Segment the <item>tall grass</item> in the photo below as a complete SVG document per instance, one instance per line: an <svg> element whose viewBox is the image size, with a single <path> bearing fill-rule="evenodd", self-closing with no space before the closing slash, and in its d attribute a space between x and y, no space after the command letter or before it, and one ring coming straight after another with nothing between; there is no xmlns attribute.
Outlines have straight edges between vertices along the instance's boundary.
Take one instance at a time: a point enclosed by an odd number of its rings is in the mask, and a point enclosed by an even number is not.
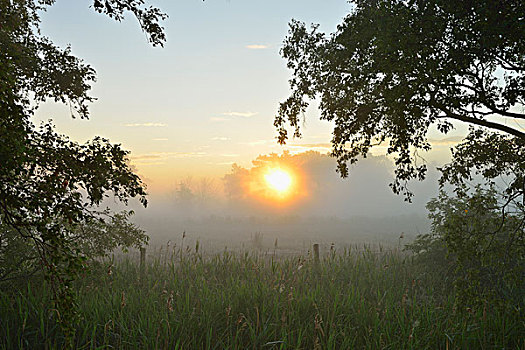
<svg viewBox="0 0 525 350"><path fill-rule="evenodd" d="M82 315L77 331L76 344L78 348L220 349L426 349L524 348L525 329L522 310L495 310L488 305L479 311L455 305L452 288L442 274L423 273L411 259L396 251L376 253L366 249L362 251L347 251L326 255L318 265L308 256L282 257L266 254L224 252L210 257L195 253L156 255L142 269L135 259L125 258L113 263L109 261L92 265L77 285L79 305ZM0 292L0 348L56 348L62 345L62 336L56 322L58 315L49 305L49 288L44 284L28 283L23 292Z"/></svg>

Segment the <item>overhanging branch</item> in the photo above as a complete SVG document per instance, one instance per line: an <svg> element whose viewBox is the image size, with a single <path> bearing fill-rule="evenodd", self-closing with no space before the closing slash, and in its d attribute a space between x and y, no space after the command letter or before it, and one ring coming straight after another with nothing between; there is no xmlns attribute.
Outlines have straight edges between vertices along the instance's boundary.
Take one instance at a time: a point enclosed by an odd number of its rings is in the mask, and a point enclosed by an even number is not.
<svg viewBox="0 0 525 350"><path fill-rule="evenodd" d="M519 119L525 119L525 114L523 114L502 110L492 105L485 104L488 108L492 110L494 113L499 114L503 116Z"/></svg>
<svg viewBox="0 0 525 350"><path fill-rule="evenodd" d="M525 133L518 130L499 123L491 122L484 119L479 119L471 117L453 113L449 111L442 109L446 114L438 118L449 118L459 120L468 123L478 125L492 129L498 130L525 140Z"/></svg>

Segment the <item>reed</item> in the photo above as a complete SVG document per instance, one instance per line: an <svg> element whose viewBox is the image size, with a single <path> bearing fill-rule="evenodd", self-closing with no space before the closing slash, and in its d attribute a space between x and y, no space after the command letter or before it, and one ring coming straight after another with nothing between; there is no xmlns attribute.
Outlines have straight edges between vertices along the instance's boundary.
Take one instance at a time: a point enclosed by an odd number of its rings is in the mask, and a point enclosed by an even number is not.
<svg viewBox="0 0 525 350"><path fill-rule="evenodd" d="M384 349L523 348L524 322L519 310L498 310L487 307L480 311L456 306L452 290L442 275L423 274L411 258L396 250L377 253L366 248L362 250L350 249L321 256L319 265L312 256L281 257L277 255L258 252L225 252L213 255L203 254L197 250L174 255L167 250L149 254L142 270L138 259L125 256L112 262L111 274L107 274L109 262L93 263L76 287L82 317L76 333L76 347L86 349L105 348L202 349ZM0 295L0 347L5 349L20 348L32 349L61 347L63 338L56 323L57 314L49 305L49 287L44 283L28 283L22 292L2 291Z"/></svg>

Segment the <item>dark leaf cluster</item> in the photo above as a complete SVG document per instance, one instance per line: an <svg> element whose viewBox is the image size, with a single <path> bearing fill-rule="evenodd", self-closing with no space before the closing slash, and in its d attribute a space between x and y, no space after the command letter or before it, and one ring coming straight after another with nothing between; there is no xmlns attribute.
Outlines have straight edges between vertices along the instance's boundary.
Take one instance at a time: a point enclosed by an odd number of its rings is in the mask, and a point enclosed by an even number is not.
<svg viewBox="0 0 525 350"><path fill-rule="evenodd" d="M321 119L333 122L332 155L337 158L342 177L348 176L347 164L356 162L359 156L366 156L371 148L380 144L387 144L387 154L394 154L396 163L395 180L391 185L395 193L404 193L409 200L411 194L406 185L409 180L425 178L426 165L418 160L418 152L432 149L426 135L432 125L445 134L453 128L452 121L459 121L525 140L525 134L520 126L507 122L508 117L518 121L525 119L520 109L525 104L525 3L519 0L499 1L486 0L453 2L445 0L420 1L416 0L381 0L373 1L357 0L352 2L353 9L333 34L327 35L319 32L317 24L309 28L303 23L293 20L281 52L293 74L290 83L292 90L290 97L281 104L274 123L279 133L278 139L282 144L288 139L287 124L294 128L294 136L300 136L300 118L312 99L319 99Z"/></svg>
<svg viewBox="0 0 525 350"><path fill-rule="evenodd" d="M52 284L55 304L67 339L72 339L73 324L77 316L71 284L81 269L86 256L100 255L117 246L131 246L145 244L147 240L145 233L128 222L129 213L114 214L97 209L109 195L126 204L130 198L138 198L143 205L147 204L145 186L129 165L128 154L119 144L113 144L100 136L82 145L56 132L50 122L35 127L31 119L40 102L49 100L69 104L72 114L85 118L89 117L88 104L94 100L88 93L96 78L94 69L72 54L70 47L60 48L40 33L40 13L53 4L55 0L0 0L0 261L11 261L0 272L0 280L12 278L13 266L20 274L31 274L35 267L43 267L46 277ZM144 1L107 0L103 2L95 0L93 6L95 10L120 21L126 12L134 14L153 45L162 45L165 39L164 31L158 22L168 17L155 7L145 7Z"/></svg>

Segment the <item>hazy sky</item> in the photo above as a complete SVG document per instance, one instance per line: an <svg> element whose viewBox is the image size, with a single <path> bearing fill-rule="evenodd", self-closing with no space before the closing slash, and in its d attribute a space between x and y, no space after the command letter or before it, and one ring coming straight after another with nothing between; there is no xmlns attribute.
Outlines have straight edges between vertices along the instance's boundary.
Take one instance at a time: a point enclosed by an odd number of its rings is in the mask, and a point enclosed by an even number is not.
<svg viewBox="0 0 525 350"><path fill-rule="evenodd" d="M332 128L330 123L319 121L316 109L311 107L307 114L302 140L293 140L285 148L276 144L273 121L279 102L287 97L289 72L278 51L288 30L288 22L293 18L310 23L320 23L321 31L332 32L350 10L350 5L342 0L305 1L187 0L152 2L171 16L165 23L167 42L164 48L154 48L149 45L136 20L129 15L123 23L115 22L89 8L91 0L58 0L42 17L42 32L62 47L71 43L73 52L95 68L99 76L91 94L99 99L91 106L91 120L70 119L69 107L48 103L42 106L37 115L40 120L53 119L59 130L82 142L96 135L104 136L132 151L132 161L153 192L174 186L177 180L189 175L219 177L230 171L232 162L247 167L258 155L287 150L298 152L311 149L327 152ZM427 158L442 163L456 134L446 135L453 138L436 143L436 151ZM444 139L443 135L436 134L436 138Z"/></svg>

